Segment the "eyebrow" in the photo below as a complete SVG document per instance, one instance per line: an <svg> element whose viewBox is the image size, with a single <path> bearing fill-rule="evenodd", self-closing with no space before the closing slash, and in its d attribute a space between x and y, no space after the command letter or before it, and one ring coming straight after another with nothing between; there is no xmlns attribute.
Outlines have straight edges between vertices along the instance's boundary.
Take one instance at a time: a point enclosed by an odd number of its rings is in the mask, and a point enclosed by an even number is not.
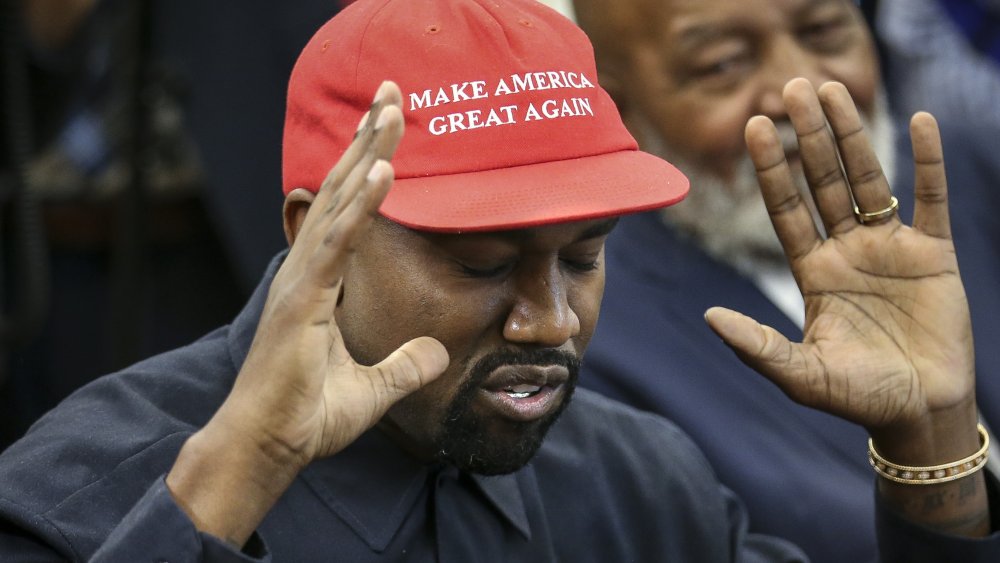
<svg viewBox="0 0 1000 563"><path fill-rule="evenodd" d="M596 224L583 231L580 236L576 240L576 242L592 239L607 235L612 231L619 221L619 217L616 216Z"/></svg>
<svg viewBox="0 0 1000 563"><path fill-rule="evenodd" d="M576 243L608 235L616 226L620 218L619 215L594 224L582 231L572 242ZM506 231L500 231L468 232L467 235L479 235L524 240L535 236L532 228ZM457 233L441 233L429 231L423 231L404 226L379 216L376 220L383 219L386 224L410 234L433 240L442 237L452 237Z"/></svg>
<svg viewBox="0 0 1000 563"><path fill-rule="evenodd" d="M691 48L727 37L738 35L741 29L741 23L733 20L720 20L695 23L681 29L678 35L677 45L683 48ZM815 10L827 5L842 4L845 0L808 0L794 10L795 17L800 17L804 14Z"/></svg>
<svg viewBox="0 0 1000 563"><path fill-rule="evenodd" d="M714 22L706 24L696 24L682 30L678 38L678 46L684 49L692 49L701 45L723 38L732 36L736 34L734 25L730 22Z"/></svg>
<svg viewBox="0 0 1000 563"><path fill-rule="evenodd" d="M572 242L576 243L608 235L614 228L617 224L620 217L615 216L594 224L584 230L575 237ZM485 232L481 234L496 236L513 240L529 240L537 236L536 226L531 228L518 229L507 231Z"/></svg>

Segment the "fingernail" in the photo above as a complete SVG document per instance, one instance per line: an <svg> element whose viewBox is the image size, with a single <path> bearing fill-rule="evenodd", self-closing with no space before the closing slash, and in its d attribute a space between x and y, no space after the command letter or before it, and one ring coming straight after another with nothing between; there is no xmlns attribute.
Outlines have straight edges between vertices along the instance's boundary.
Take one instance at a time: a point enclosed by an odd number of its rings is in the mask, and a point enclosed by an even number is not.
<svg viewBox="0 0 1000 563"><path fill-rule="evenodd" d="M382 164L383 160L379 159L372 166L367 175L366 178L369 183L374 183L378 182L383 175L382 170Z"/></svg>
<svg viewBox="0 0 1000 563"><path fill-rule="evenodd" d="M355 137L365 126L370 116L370 111L364 114L360 120L357 127Z"/></svg>
<svg viewBox="0 0 1000 563"><path fill-rule="evenodd" d="M384 95L384 91L386 82L384 80L379 86L376 91L375 95L372 102L373 107L381 102Z"/></svg>
<svg viewBox="0 0 1000 563"><path fill-rule="evenodd" d="M386 124L388 119L388 113L384 111L381 111L378 116L375 125L375 130L379 130L383 128Z"/></svg>

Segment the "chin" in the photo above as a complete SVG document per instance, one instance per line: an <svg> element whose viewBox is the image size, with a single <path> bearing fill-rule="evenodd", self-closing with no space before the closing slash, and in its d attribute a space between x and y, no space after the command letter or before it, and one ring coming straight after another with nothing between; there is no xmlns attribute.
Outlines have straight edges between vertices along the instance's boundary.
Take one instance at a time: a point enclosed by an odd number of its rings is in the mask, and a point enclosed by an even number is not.
<svg viewBox="0 0 1000 563"><path fill-rule="evenodd" d="M539 420L523 422L487 420L464 404L454 404L446 418L436 442L437 448L436 459L466 472L484 475L499 475L512 473L524 467L534 456L541 446L548 431L569 404L575 385L569 385L567 392L557 410Z"/></svg>

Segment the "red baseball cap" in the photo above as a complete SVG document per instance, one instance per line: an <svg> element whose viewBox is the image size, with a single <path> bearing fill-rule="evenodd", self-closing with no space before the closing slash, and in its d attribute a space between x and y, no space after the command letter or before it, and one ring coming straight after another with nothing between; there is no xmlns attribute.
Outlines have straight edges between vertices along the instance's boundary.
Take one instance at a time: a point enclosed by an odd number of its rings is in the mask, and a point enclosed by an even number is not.
<svg viewBox="0 0 1000 563"><path fill-rule="evenodd" d="M283 148L283 192L301 188L317 191L329 171L351 142L357 125L382 81L393 80L403 91L404 137L392 161L396 179L379 210L385 217L414 229L447 232L501 230L619 215L662 207L680 201L688 191L688 178L666 161L641 151L624 126L612 100L598 84L592 47L584 33L566 17L532 0L359 0L340 12L317 32L300 55L290 79Z"/></svg>

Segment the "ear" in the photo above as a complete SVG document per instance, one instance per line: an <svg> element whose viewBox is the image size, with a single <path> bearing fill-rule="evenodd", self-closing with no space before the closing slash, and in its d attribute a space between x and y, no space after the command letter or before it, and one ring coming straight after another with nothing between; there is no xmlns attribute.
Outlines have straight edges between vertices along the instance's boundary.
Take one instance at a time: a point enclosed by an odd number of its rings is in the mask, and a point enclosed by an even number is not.
<svg viewBox="0 0 1000 563"><path fill-rule="evenodd" d="M614 103L627 129L636 137L639 130L635 125L636 117L633 112L633 105L627 94L627 89L615 73L607 71L598 71L598 80L600 85L609 95Z"/></svg>
<svg viewBox="0 0 1000 563"><path fill-rule="evenodd" d="M299 188L293 190L286 195L283 206L283 226L286 239L290 247L293 244L300 230L316 194L303 188Z"/></svg>
<svg viewBox="0 0 1000 563"><path fill-rule="evenodd" d="M648 115L642 109L642 102L627 93L628 89L623 87L621 81L609 78L609 85L608 92L615 103L623 123L629 132L637 142L641 149L648 150L646 147L650 146L650 134L656 131Z"/></svg>
<svg viewBox="0 0 1000 563"><path fill-rule="evenodd" d="M620 113L623 112L624 108L627 103L626 97L624 95L624 87L621 80L617 77L615 73L605 70L598 70L598 82L603 89L607 92L617 106Z"/></svg>

